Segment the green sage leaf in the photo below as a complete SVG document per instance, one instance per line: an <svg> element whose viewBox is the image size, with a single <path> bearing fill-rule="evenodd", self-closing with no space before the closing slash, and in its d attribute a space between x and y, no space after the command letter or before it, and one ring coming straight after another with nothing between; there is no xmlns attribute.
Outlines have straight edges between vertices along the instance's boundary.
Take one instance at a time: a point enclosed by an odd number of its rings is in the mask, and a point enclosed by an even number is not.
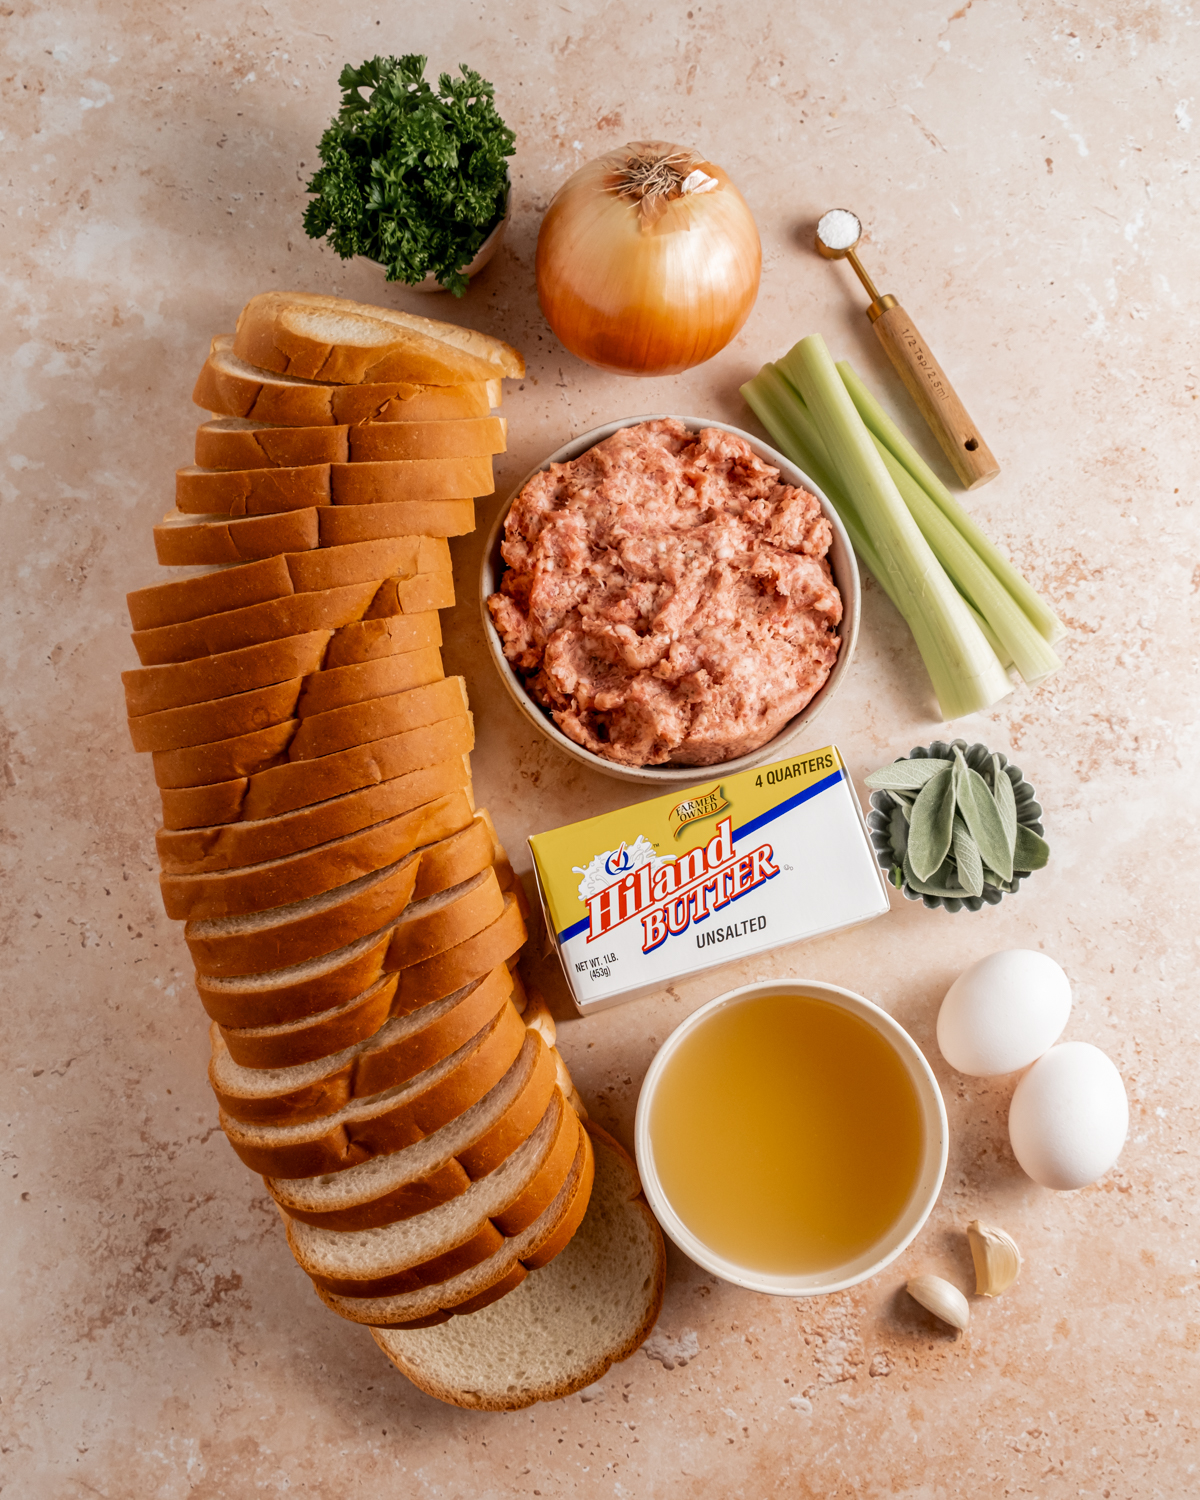
<svg viewBox="0 0 1200 1500"><path fill-rule="evenodd" d="M1024 872L1031 872L1042 868L1047 864L1049 857L1049 847L1046 841L1026 826L1020 825L1017 830L1013 863L1014 869Z"/></svg>
<svg viewBox="0 0 1200 1500"><path fill-rule="evenodd" d="M951 845L955 804L954 778L949 763L943 762L941 771L927 781L912 808L908 839L908 855L917 879L928 880L945 860Z"/></svg>
<svg viewBox="0 0 1200 1500"><path fill-rule="evenodd" d="M968 895L975 896L983 895L983 864L978 847L962 817L956 813L953 824L952 851L959 884Z"/></svg>
<svg viewBox="0 0 1200 1500"><path fill-rule="evenodd" d="M902 859L907 852L908 840L908 821L909 813L907 808L898 807L893 810L889 826L889 838L892 850L898 859Z"/></svg>
<svg viewBox="0 0 1200 1500"><path fill-rule="evenodd" d="M1016 889L1016 883L1012 881L1006 881L995 872L985 865L983 871L983 880L985 885L1010 893Z"/></svg>
<svg viewBox="0 0 1200 1500"><path fill-rule="evenodd" d="M965 899L969 893L962 889L956 881L953 864L947 859L927 878L921 878L914 871L910 860L906 858L904 864L904 874L906 883L915 891L922 894L947 898Z"/></svg>
<svg viewBox="0 0 1200 1500"><path fill-rule="evenodd" d="M995 799L982 776L969 768L960 751L956 749L953 776L953 797L984 861L1007 880L1011 880L1013 857Z"/></svg>
<svg viewBox="0 0 1200 1500"><path fill-rule="evenodd" d="M994 753L991 757L992 785L992 793L1011 855L1015 849L1018 822L1015 797L1011 781L1000 764L1000 757Z"/></svg>
<svg viewBox="0 0 1200 1500"><path fill-rule="evenodd" d="M927 759L901 760L893 763L874 772L866 778L866 785L877 790L900 791L919 791L935 776L947 768L948 762L932 757Z"/></svg>

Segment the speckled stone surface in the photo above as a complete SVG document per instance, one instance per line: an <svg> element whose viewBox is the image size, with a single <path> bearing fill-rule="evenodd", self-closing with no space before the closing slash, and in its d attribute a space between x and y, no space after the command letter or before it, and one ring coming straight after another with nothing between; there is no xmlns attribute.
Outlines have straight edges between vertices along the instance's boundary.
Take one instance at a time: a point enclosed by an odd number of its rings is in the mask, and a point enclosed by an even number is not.
<svg viewBox="0 0 1200 1500"><path fill-rule="evenodd" d="M1190 6L1145 1L814 4L424 3L404 7L9 1L0 6L4 400L0 404L0 862L3 1310L0 1326L0 1493L17 1497L544 1497L989 1496L1186 1497L1199 1491L1200 1327L1197 1215L1197 636L1200 583L1197 253L1200 23ZM807 248L815 217L834 204L856 209L869 229L863 259L923 328L1003 468L968 505L1069 621L1063 671L953 730L1010 752L1040 790L1055 861L1014 899L970 917L898 904L873 926L745 963L560 1029L561 1047L598 1119L628 1141L639 1082L659 1041L704 999L760 975L810 975L868 994L910 1029L940 1076L953 1130L946 1189L928 1227L894 1267L853 1293L793 1304L717 1284L674 1252L656 1340L581 1396L516 1415L471 1415L426 1399L387 1364L365 1333L324 1311L291 1261L273 1208L224 1143L205 1079L206 1031L180 936L158 904L151 767L129 749L117 673L134 662L122 596L153 576L150 528L167 507L198 416L188 398L207 345L252 293L276 285L388 298L499 333L526 352L530 373L505 396L511 443L481 523L531 464L577 431L636 411L676 409L752 425L737 385L810 330L860 366L930 453L871 334L854 278ZM539 215L569 171L609 145L650 135L694 143L729 170L759 219L766 261L758 307L731 348L685 377L639 383L596 373L565 354L538 314L531 271ZM515 215L503 252L461 303L393 291L303 237L304 186L344 61L408 49L483 70L517 136ZM939 997L963 965L1000 946L1040 947L1064 964L1076 991L1067 1037L1095 1042L1120 1066L1131 1098L1131 1137L1118 1167L1094 1187L1062 1197L1031 1185L1010 1154L1003 1120L1014 1080L969 1081L944 1066L933 1038ZM446 620L448 668L466 672L479 732L476 789L523 870L526 834L633 799L622 785L576 767L523 727L483 656L474 587L482 535L454 544L461 605ZM854 670L813 738L838 741L859 779L883 760L944 735L908 632L871 587ZM964 1224L978 1215L1007 1227L1026 1254L1021 1283L955 1339L906 1298L903 1280L922 1269L971 1285Z"/></svg>

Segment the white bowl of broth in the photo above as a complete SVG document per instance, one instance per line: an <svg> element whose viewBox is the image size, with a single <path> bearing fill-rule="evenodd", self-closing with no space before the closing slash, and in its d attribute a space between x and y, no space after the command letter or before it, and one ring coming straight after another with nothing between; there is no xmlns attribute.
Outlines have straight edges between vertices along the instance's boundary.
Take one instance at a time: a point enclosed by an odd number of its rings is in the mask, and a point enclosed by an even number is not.
<svg viewBox="0 0 1200 1500"><path fill-rule="evenodd" d="M665 1232L694 1262L733 1284L776 1296L810 1296L842 1290L876 1275L905 1249L924 1225L940 1193L947 1160L948 1134L944 1104L935 1078L919 1048L899 1024L866 998L827 983L792 980L755 983L714 999L683 1022L660 1048L641 1087L635 1125L637 1160L647 1198Z"/></svg>

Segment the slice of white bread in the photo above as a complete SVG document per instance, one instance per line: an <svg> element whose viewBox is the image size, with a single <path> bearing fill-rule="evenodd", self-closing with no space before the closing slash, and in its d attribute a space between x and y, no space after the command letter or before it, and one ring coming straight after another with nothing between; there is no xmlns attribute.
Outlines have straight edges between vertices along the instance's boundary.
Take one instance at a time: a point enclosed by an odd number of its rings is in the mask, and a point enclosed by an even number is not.
<svg viewBox="0 0 1200 1500"><path fill-rule="evenodd" d="M333 589L325 592L293 595L163 628L133 634L132 638L141 663L146 666L177 664L229 653L255 645L319 631L331 631L365 617L380 590L380 580Z"/></svg>
<svg viewBox="0 0 1200 1500"><path fill-rule="evenodd" d="M221 515L233 518L267 515L331 504L331 464L313 464L279 468L236 470L213 470L191 465L177 469L175 479L175 505L180 513L192 515Z"/></svg>
<svg viewBox="0 0 1200 1500"><path fill-rule="evenodd" d="M410 578L418 574L448 572L452 564L445 538L404 536L280 554L250 562L180 569L181 576L127 594L127 606L135 632L188 622L294 594L319 591L377 580Z"/></svg>
<svg viewBox="0 0 1200 1500"><path fill-rule="evenodd" d="M157 561L163 566L192 566L240 563L296 551L404 536L450 537L468 534L476 527L473 498L424 501L405 501L368 506L321 506L236 518L170 511L153 530Z"/></svg>
<svg viewBox="0 0 1200 1500"><path fill-rule="evenodd" d="M502 1299L468 1317L458 1317L438 1327L404 1330L372 1330L375 1341L399 1371L427 1394L453 1405L474 1410L519 1411L539 1401L559 1400L599 1381L613 1365L630 1357L645 1341L660 1314L665 1284L665 1248L662 1234L642 1195L633 1161L607 1134L591 1123L587 1125L595 1150L595 1180L588 1209L576 1233L561 1254Z"/></svg>
<svg viewBox="0 0 1200 1500"><path fill-rule="evenodd" d="M354 506L406 502L430 502L461 497L482 497L492 494L495 488L491 456L475 456L452 459L410 459L390 461L362 461L330 466L330 496L334 506Z"/></svg>
<svg viewBox="0 0 1200 1500"><path fill-rule="evenodd" d="M339 505L322 508L318 513L321 545L328 546L391 536L416 535L451 537L469 534L475 529L474 499L457 497L428 500L406 499L367 505Z"/></svg>
<svg viewBox="0 0 1200 1500"><path fill-rule="evenodd" d="M386 973L396 972L387 955L392 929L386 928L316 958L282 968L253 975L222 977L196 975L195 984L207 1014L224 1027L242 1030L292 1024L319 1013L336 1025L332 1011L353 1001ZM503 913L496 921L439 956L445 962L429 968L421 985L406 984L403 1004L393 992L390 1014L400 1017L458 991L514 958L526 936L523 920L511 894L502 895ZM286 1037L258 1037L260 1059L267 1043L295 1044L298 1039L292 1034ZM282 1045L270 1053L272 1066L283 1053ZM238 1038L241 1057L250 1038ZM331 1052L347 1044L341 1041Z"/></svg>
<svg viewBox="0 0 1200 1500"><path fill-rule="evenodd" d="M315 897L244 916L189 920L183 934L198 974L223 977L271 971L327 953L394 922L411 898L418 864L405 856L391 865Z"/></svg>
<svg viewBox="0 0 1200 1500"><path fill-rule="evenodd" d="M369 421L441 420L484 416L501 402L501 379L448 386L424 386L402 381L352 386L315 382L268 372L245 362L233 353L233 334L214 336L208 358L199 375L191 398L196 405L213 413L290 426L353 424Z"/></svg>
<svg viewBox="0 0 1200 1500"><path fill-rule="evenodd" d="M321 671L441 644L440 620L436 611L352 621L339 629L313 631L180 662L133 669L121 673L129 717L205 702Z"/></svg>
<svg viewBox="0 0 1200 1500"><path fill-rule="evenodd" d="M464 743L470 748L473 721L460 712L448 720L442 720L318 759L277 765L262 774L194 788L161 791L164 826L169 829L196 828L269 818L334 798L361 787L393 778L438 762Z"/></svg>
<svg viewBox="0 0 1200 1500"><path fill-rule="evenodd" d="M436 646L428 646L412 652L396 653L369 661L328 668L308 676L303 682L295 704L296 717L305 718L349 705L405 692L442 680L445 674L440 649Z"/></svg>
<svg viewBox="0 0 1200 1500"><path fill-rule="evenodd" d="M395 580L384 579L294 594L168 626L131 634L140 661L145 665L177 663L229 652L252 645L324 628L336 629L359 619L405 613L421 613L454 606L453 575L448 571Z"/></svg>
<svg viewBox="0 0 1200 1500"><path fill-rule="evenodd" d="M438 1064L491 1025L513 994L512 979L502 964L486 976L407 1017L384 1017L373 1032L359 1035L334 1050L317 1053L302 1060L267 1066L239 1062L230 1049L230 1039L239 1051L245 1040L243 1032L214 1023L210 1028L209 1082L222 1109L233 1119L249 1123L294 1124L335 1113L355 1100L382 1094Z"/></svg>
<svg viewBox="0 0 1200 1500"><path fill-rule="evenodd" d="M356 1229L404 1219L457 1196L472 1182L490 1173L523 1142L544 1116L556 1092L552 1055L539 1038L527 1032L520 1054L503 1078L481 1099L432 1134L399 1149L379 1151L358 1162L309 1176L264 1178L268 1191L289 1217L322 1227Z"/></svg>
<svg viewBox="0 0 1200 1500"><path fill-rule="evenodd" d="M406 1016L393 1017L389 1006L372 1029L366 1028L362 1012L370 1006L363 995L348 1004L279 1026L219 1026L220 1037L227 1056L208 1076L221 1105L235 1119L295 1119L327 1112L314 1106L334 1099L333 1110L352 1099L380 1093L441 1061L479 1031L514 992L508 965L498 965L492 972Z"/></svg>
<svg viewBox="0 0 1200 1500"><path fill-rule="evenodd" d="M343 837L290 856L232 870L189 876L160 875L160 887L166 912L174 921L242 915L304 900L392 864L417 849L448 838L460 816L460 799L451 796ZM437 889L453 884L489 862L486 858L462 874L446 880ZM465 856L455 863L456 870L472 863Z"/></svg>
<svg viewBox="0 0 1200 1500"><path fill-rule="evenodd" d="M394 922L411 898L417 875L404 858L382 870L333 889L320 896L247 915L188 921L184 933L197 973L223 977L265 972L325 954ZM502 889L519 894L521 888L503 852L494 856L493 865Z"/></svg>
<svg viewBox="0 0 1200 1500"><path fill-rule="evenodd" d="M398 1087L353 1102L335 1114L296 1124L252 1123L236 1121L222 1110L220 1118L223 1130L240 1159L253 1170L270 1177L308 1177L342 1170L376 1155L397 1151L425 1138L458 1117L485 1096L507 1072L524 1047L535 1048L529 1097L539 1102L534 1120L541 1118L557 1080L553 1055L536 1032L528 1031L511 1003L501 1009L494 1021L448 1057ZM475 1144L482 1155L491 1157L491 1132ZM540 1075L535 1088L532 1074Z"/></svg>
<svg viewBox="0 0 1200 1500"><path fill-rule="evenodd" d="M275 640L220 655L197 658L189 662L137 668L121 673L128 716L133 717L206 702L305 676L320 670L335 632L325 629ZM372 622L375 628L382 628L386 622Z"/></svg>
<svg viewBox="0 0 1200 1500"><path fill-rule="evenodd" d="M504 895L493 865L468 879L413 903L407 907L394 928L388 955L388 969L400 970L441 953L467 940L500 918L504 911Z"/></svg>
<svg viewBox="0 0 1200 1500"><path fill-rule="evenodd" d="M325 295L274 291L252 297L239 315L233 348L239 357L260 368L280 373L346 384L404 380L443 386L524 374L524 362L516 351L496 338L449 324Z"/></svg>
<svg viewBox="0 0 1200 1500"><path fill-rule="evenodd" d="M238 470L211 470L188 465L176 471L176 510L188 515L220 515L232 518L263 516L311 507L382 502L432 502L492 494L494 483L491 456L469 456L450 459L416 459L387 462L306 465L297 467Z"/></svg>
<svg viewBox="0 0 1200 1500"><path fill-rule="evenodd" d="M371 742L386 739L411 729L465 714L468 708L464 678L455 675L401 692L350 703L302 717L288 746L288 759L293 762L319 759Z"/></svg>
<svg viewBox="0 0 1200 1500"><path fill-rule="evenodd" d="M197 704L170 708L131 717L128 722L133 749L143 753L182 750L213 741L238 737L282 723L295 717L305 678L296 678Z"/></svg>
<svg viewBox="0 0 1200 1500"><path fill-rule="evenodd" d="M268 424L241 417L225 416L211 420L198 426L195 440L194 461L197 468L240 470L276 467L290 468L349 461L349 426L327 424L299 427Z"/></svg>
<svg viewBox="0 0 1200 1500"><path fill-rule="evenodd" d="M506 450L506 423L504 418L489 416L472 420L414 423L371 423L349 429L349 462L362 462L489 457Z"/></svg>
<svg viewBox="0 0 1200 1500"><path fill-rule="evenodd" d="M188 514L175 510L167 513L153 531L157 562L163 566L194 566L241 563L320 546L319 507L314 507L236 519L219 515L213 516Z"/></svg>
<svg viewBox="0 0 1200 1500"><path fill-rule="evenodd" d="M378 1328L443 1322L448 1314L473 1312L508 1293L525 1279L527 1272L547 1263L565 1247L585 1215L593 1184L594 1154L587 1128L580 1130L577 1154L565 1184L550 1205L522 1232L507 1239L493 1255L464 1271L418 1290L373 1296L348 1296L314 1283L315 1291L325 1304L344 1318Z"/></svg>
<svg viewBox="0 0 1200 1500"><path fill-rule="evenodd" d="M274 818L186 830L160 829L155 837L162 873L173 875L201 874L240 868L297 853L459 793L463 827L471 821L470 768L465 754L452 752L448 760ZM468 739L465 719L447 724L457 745Z"/></svg>
<svg viewBox="0 0 1200 1500"><path fill-rule="evenodd" d="M543 1118L527 1139L498 1168L443 1204L389 1224L361 1230L336 1230L285 1217L289 1245L298 1264L323 1289L349 1296L387 1296L419 1290L469 1270L502 1249L510 1236L526 1230L554 1201L570 1173L581 1142L580 1122L556 1090ZM507 1234L498 1226L497 1219L511 1226Z"/></svg>
<svg viewBox="0 0 1200 1500"><path fill-rule="evenodd" d="M393 929L392 925L367 934L342 947L292 965L247 975L224 976L196 975L196 987L209 1016L228 1027L258 1027L295 1021L306 1015L342 1005L367 988L383 973L393 971L388 952ZM523 930L519 911L498 927L499 918L480 931L477 912L484 908L471 889L461 928L469 934L462 942L474 944L445 975L430 973L423 991L427 1000L438 999L483 975L512 956L511 937L515 929ZM446 876L462 876L453 885L465 886L486 869L472 854L470 845L455 841L461 853L458 861L443 868ZM495 886L502 916L515 901L511 893L503 893ZM451 923L444 927L451 937L458 935ZM432 897L424 897L420 904L425 910ZM418 850L411 857L419 859L424 851ZM492 963L486 961L493 952L497 955Z"/></svg>

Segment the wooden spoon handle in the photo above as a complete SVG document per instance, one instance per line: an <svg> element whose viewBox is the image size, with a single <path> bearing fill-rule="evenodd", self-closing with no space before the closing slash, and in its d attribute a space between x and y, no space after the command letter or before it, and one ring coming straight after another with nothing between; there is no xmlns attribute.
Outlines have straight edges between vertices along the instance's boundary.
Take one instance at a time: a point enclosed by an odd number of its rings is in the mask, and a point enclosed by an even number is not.
<svg viewBox="0 0 1200 1500"><path fill-rule="evenodd" d="M879 340L966 489L971 490L986 483L999 473L999 466L941 368L912 321L893 296L886 295L871 304L867 311Z"/></svg>

